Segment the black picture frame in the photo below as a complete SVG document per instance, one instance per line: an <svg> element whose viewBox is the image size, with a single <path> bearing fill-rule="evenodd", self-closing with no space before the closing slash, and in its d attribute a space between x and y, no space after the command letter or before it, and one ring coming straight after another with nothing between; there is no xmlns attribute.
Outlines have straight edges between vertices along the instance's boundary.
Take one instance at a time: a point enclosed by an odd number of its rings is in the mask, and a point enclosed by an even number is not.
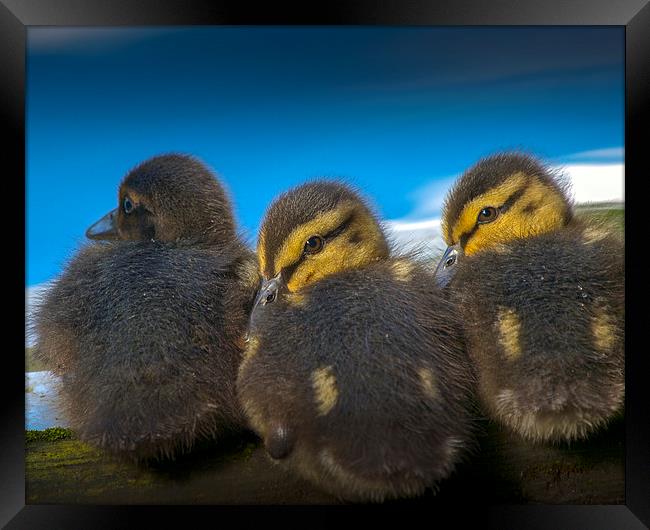
<svg viewBox="0 0 650 530"><path fill-rule="evenodd" d="M0 82L2 116L5 195L5 235L15 239L5 256L13 266L12 293L17 300L24 285L25 271L25 213L19 206L25 205L25 50L27 26L230 25L268 24L413 25L625 25L626 55L625 160L627 190L625 209L626 241L626 468L625 505L609 506L482 506L480 499L468 498L466 507L450 506L444 515L453 518L455 525L469 519L494 528L641 528L650 525L650 417L643 403L650 403L650 386L642 380L647 376L647 347L642 334L647 312L643 305L643 266L640 238L643 194L637 191L646 177L647 141L642 134L650 117L647 104L650 91L650 7L647 0L545 0L498 0L487 3L479 0L342 2L301 3L287 8L273 3L252 6L236 1L167 0L0 0L0 55L4 81ZM1 377L8 396L2 405L0 468L0 523L10 528L108 528L157 524L157 518L169 524L186 524L190 515L206 516L214 524L226 524L222 507L149 507L25 505L24 386L20 343L23 339L18 309L5 313L11 340L6 349L5 359L11 359ZM229 517L267 517L268 510L239 507L230 509ZM386 521L406 522L402 514L377 506L375 512ZM439 522L442 512L420 513L427 525ZM330 513L340 515L341 509L320 511L317 522L326 523ZM299 515L310 525L313 511L302 508ZM284 518L290 514L285 508L279 514Z"/></svg>

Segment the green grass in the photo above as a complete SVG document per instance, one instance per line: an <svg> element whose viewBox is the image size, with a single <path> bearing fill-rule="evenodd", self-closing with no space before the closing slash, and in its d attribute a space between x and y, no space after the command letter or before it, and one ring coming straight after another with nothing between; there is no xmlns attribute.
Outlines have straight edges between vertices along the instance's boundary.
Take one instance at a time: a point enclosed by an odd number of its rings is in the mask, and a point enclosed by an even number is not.
<svg viewBox="0 0 650 530"><path fill-rule="evenodd" d="M575 208L576 217L609 224L617 228L624 232L625 226L624 207L619 204L606 204L580 205Z"/></svg>
<svg viewBox="0 0 650 530"><path fill-rule="evenodd" d="M48 428L44 430L25 430L25 439L26 443L42 441L46 441L50 442L73 439L75 434L69 429L58 427Z"/></svg>

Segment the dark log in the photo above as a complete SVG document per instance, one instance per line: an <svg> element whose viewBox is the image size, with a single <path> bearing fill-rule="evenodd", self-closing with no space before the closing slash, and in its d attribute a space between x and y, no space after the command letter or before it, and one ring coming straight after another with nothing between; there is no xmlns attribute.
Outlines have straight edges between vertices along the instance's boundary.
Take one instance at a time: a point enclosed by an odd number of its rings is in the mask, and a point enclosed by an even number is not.
<svg viewBox="0 0 650 530"><path fill-rule="evenodd" d="M316 489L271 460L251 434L225 441L218 446L197 448L193 453L176 460L145 466L121 462L74 439L51 441L29 441L26 445L26 504L312 504L329 504L339 502L335 498ZM624 421L621 417L585 441L558 445L527 443L490 422L485 423L477 448L457 469L453 476L441 483L437 493L429 491L419 498L397 501L404 503L441 503L474 501L483 503L608 504L624 504Z"/></svg>

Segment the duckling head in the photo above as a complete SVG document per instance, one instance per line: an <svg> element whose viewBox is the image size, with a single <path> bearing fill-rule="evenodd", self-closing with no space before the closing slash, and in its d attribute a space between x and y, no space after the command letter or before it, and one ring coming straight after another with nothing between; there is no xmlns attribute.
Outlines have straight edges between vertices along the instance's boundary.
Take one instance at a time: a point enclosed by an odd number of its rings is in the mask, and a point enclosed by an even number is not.
<svg viewBox="0 0 650 530"><path fill-rule="evenodd" d="M481 160L463 174L448 193L443 207L442 232L448 247L440 262L436 274L437 282L444 287L453 275L456 265L463 257L498 247L515 239L531 237L560 229L572 219L571 201L568 196L567 185L548 168L532 156L516 152L495 154Z"/></svg>
<svg viewBox="0 0 650 530"><path fill-rule="evenodd" d="M225 191L212 172L200 161L190 156L179 154L167 154L153 157L139 164L126 175L119 188L117 207L88 228L86 237L97 240L144 240L175 241L186 239L210 243L226 241L235 238L235 225L231 205Z"/></svg>
<svg viewBox="0 0 650 530"><path fill-rule="evenodd" d="M294 293L330 275L362 267L389 256L388 243L376 217L361 197L350 186L334 181L316 181L301 185L278 197L269 207L260 230L257 248L258 261L263 279L255 307L274 301L279 293L286 291Z"/></svg>

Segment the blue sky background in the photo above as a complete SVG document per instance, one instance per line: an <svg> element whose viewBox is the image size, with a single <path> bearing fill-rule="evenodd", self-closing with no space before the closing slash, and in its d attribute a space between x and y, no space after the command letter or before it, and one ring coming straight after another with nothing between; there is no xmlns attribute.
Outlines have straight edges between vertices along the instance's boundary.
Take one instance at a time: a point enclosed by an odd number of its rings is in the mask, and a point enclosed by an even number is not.
<svg viewBox="0 0 650 530"><path fill-rule="evenodd" d="M326 27L304 28L263 27L129 28L28 28L28 33L27 90L27 286L32 286L53 278L80 244L86 227L116 205L117 186L125 173L140 161L161 152L179 151L197 155L219 173L233 199L240 225L252 243L265 208L278 193L307 179L319 176L340 176L361 187L386 219L421 220L439 215L439 199L450 179L482 156L503 148L526 148L553 162L622 162L624 139L624 28L440 28Z"/></svg>

